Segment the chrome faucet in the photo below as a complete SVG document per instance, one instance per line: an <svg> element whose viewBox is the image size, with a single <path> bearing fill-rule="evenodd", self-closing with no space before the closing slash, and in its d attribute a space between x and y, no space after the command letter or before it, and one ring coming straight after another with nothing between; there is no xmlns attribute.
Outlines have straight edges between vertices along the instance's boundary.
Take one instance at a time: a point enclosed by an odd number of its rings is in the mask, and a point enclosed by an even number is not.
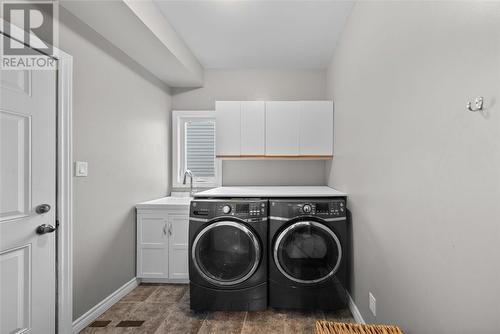
<svg viewBox="0 0 500 334"><path fill-rule="evenodd" d="M193 172L192 174L191 170L187 169L186 171L185 169L183 180L183 185L187 184L186 183L186 179L188 175L190 178L190 196L192 197L194 195L193 190Z"/></svg>

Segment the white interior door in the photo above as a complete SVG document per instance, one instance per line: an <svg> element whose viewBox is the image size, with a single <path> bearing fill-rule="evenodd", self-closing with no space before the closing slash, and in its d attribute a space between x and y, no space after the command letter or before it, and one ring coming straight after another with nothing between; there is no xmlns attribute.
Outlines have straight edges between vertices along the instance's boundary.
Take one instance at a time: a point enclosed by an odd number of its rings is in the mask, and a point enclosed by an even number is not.
<svg viewBox="0 0 500 334"><path fill-rule="evenodd" d="M55 263L55 233L50 233L50 227L55 226L56 180L56 71L41 70L33 71L0 71L0 333L5 334L30 332L36 334L55 333L56 268ZM37 234L37 228L46 224L45 234Z"/></svg>

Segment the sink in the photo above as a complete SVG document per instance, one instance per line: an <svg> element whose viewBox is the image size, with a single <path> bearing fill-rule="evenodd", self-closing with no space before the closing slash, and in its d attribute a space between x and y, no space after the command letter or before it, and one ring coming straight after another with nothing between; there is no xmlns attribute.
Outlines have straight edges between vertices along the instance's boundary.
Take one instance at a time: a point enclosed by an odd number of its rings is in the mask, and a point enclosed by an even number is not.
<svg viewBox="0 0 500 334"><path fill-rule="evenodd" d="M171 192L171 196L169 197L176 198L191 198L192 200L192 197L189 192L173 192L175 191Z"/></svg>
<svg viewBox="0 0 500 334"><path fill-rule="evenodd" d="M192 199L192 197L175 197L169 196L171 197L167 197L161 202L164 202L166 204L184 204L189 205L189 204Z"/></svg>
<svg viewBox="0 0 500 334"><path fill-rule="evenodd" d="M159 209L164 208L168 208L173 206L187 208L189 207L190 202L193 198L189 196L189 193L180 193L185 195L183 196L178 195L176 196L170 196L157 199L137 204L136 208L140 209L157 208Z"/></svg>

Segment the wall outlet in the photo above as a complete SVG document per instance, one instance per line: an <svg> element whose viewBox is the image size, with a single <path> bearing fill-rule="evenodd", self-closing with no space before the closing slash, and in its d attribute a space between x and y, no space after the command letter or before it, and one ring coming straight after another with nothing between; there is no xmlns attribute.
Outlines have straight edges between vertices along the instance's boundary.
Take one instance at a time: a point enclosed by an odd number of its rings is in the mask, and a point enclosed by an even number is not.
<svg viewBox="0 0 500 334"><path fill-rule="evenodd" d="M83 161L75 161L75 170L74 172L76 177L87 177L88 175L88 163Z"/></svg>
<svg viewBox="0 0 500 334"><path fill-rule="evenodd" d="M374 317L375 315L376 317L376 300L372 293L370 291L369 293L369 308Z"/></svg>

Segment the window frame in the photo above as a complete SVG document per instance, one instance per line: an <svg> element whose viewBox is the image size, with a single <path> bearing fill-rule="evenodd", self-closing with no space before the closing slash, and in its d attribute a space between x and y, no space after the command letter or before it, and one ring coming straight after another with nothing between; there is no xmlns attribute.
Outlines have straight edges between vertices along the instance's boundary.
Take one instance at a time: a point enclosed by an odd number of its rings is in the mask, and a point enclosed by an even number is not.
<svg viewBox="0 0 500 334"><path fill-rule="evenodd" d="M174 110L172 113L172 186L175 188L189 188L189 182L184 185L182 184L186 161L185 152L185 131L184 124L190 120L212 120L216 122L216 115L214 110L184 111ZM211 188L221 186L222 182L222 162L214 156L215 166L215 177L211 178L201 177L193 179L193 188ZM217 124L215 123L215 131L217 131Z"/></svg>

